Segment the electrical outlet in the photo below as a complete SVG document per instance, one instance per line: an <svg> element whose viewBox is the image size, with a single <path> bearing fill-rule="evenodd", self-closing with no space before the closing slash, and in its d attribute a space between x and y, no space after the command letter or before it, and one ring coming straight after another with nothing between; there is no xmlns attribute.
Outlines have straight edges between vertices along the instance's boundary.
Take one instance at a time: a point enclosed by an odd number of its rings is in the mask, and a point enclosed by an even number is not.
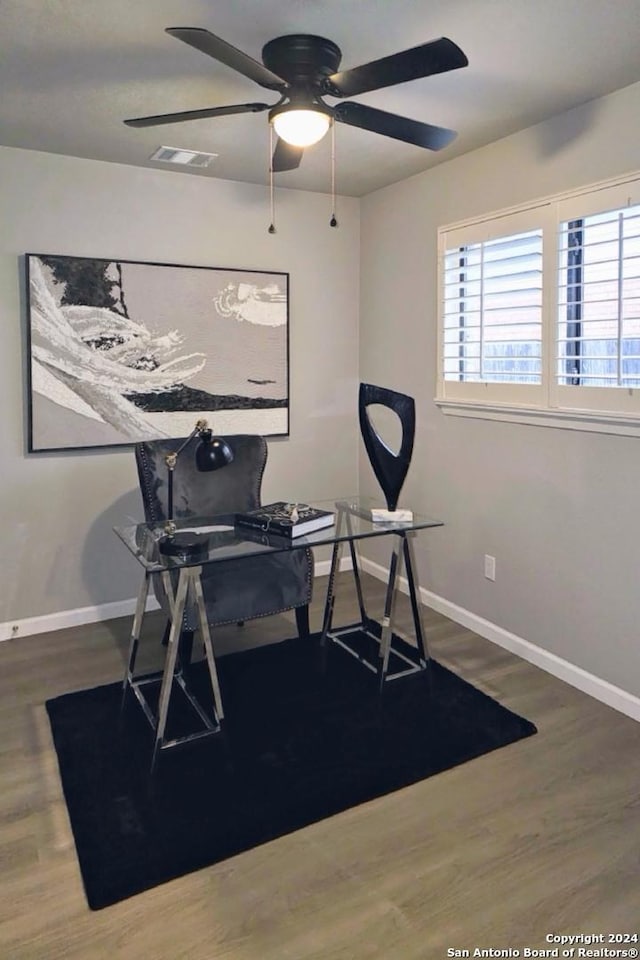
<svg viewBox="0 0 640 960"><path fill-rule="evenodd" d="M495 557L488 555L484 555L484 577L494 582L496 578L496 562Z"/></svg>

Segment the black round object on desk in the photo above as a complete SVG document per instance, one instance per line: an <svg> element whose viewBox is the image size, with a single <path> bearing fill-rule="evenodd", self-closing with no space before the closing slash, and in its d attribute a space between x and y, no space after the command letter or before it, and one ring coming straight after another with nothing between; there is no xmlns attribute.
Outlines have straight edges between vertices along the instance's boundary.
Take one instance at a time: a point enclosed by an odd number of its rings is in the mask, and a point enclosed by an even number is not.
<svg viewBox="0 0 640 960"><path fill-rule="evenodd" d="M207 554L210 540L206 534L184 531L179 531L174 534L167 534L158 541L158 550L161 555L185 559L196 558Z"/></svg>

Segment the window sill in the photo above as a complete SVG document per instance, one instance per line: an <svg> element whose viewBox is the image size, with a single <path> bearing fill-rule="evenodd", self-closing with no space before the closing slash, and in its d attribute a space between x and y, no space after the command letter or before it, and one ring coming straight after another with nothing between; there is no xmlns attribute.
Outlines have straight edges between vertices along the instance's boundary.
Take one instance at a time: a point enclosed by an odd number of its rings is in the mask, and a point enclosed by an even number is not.
<svg viewBox="0 0 640 960"><path fill-rule="evenodd" d="M555 409L448 400L436 398L434 401L444 414L459 417L490 420L564 429L634 437L640 436L640 418L602 412L588 412L565 409Z"/></svg>

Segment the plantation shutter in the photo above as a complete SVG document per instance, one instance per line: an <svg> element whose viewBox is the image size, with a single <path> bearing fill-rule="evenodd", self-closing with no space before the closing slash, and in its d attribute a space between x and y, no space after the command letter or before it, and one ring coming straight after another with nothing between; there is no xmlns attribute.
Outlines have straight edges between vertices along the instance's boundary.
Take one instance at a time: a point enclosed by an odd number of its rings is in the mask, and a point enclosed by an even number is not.
<svg viewBox="0 0 640 960"><path fill-rule="evenodd" d="M632 183L606 188L558 202L558 274L555 367L552 394L554 404L558 407L637 414L640 410L640 231L640 186Z"/></svg>
<svg viewBox="0 0 640 960"><path fill-rule="evenodd" d="M621 386L640 387L640 206L633 206L560 223L559 235L559 270L557 379L561 383L576 385L610 387Z"/></svg>
<svg viewBox="0 0 640 960"><path fill-rule="evenodd" d="M446 231L440 235L441 255L440 395L444 398L477 401L539 403L543 369L543 237L549 209L545 206Z"/></svg>
<svg viewBox="0 0 640 960"><path fill-rule="evenodd" d="M445 271L444 337L444 379L516 383L539 383L541 377L542 309L542 229L446 250Z"/></svg>

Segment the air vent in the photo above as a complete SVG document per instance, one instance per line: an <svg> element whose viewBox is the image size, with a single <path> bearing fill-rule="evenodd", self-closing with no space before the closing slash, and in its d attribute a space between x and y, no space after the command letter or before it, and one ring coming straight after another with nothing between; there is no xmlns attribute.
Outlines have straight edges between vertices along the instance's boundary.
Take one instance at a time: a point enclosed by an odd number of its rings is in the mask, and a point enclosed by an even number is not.
<svg viewBox="0 0 640 960"><path fill-rule="evenodd" d="M165 146L160 146L150 158L152 160L184 166L201 168L205 168L211 165L218 155L209 153L197 152L180 148L176 148Z"/></svg>

